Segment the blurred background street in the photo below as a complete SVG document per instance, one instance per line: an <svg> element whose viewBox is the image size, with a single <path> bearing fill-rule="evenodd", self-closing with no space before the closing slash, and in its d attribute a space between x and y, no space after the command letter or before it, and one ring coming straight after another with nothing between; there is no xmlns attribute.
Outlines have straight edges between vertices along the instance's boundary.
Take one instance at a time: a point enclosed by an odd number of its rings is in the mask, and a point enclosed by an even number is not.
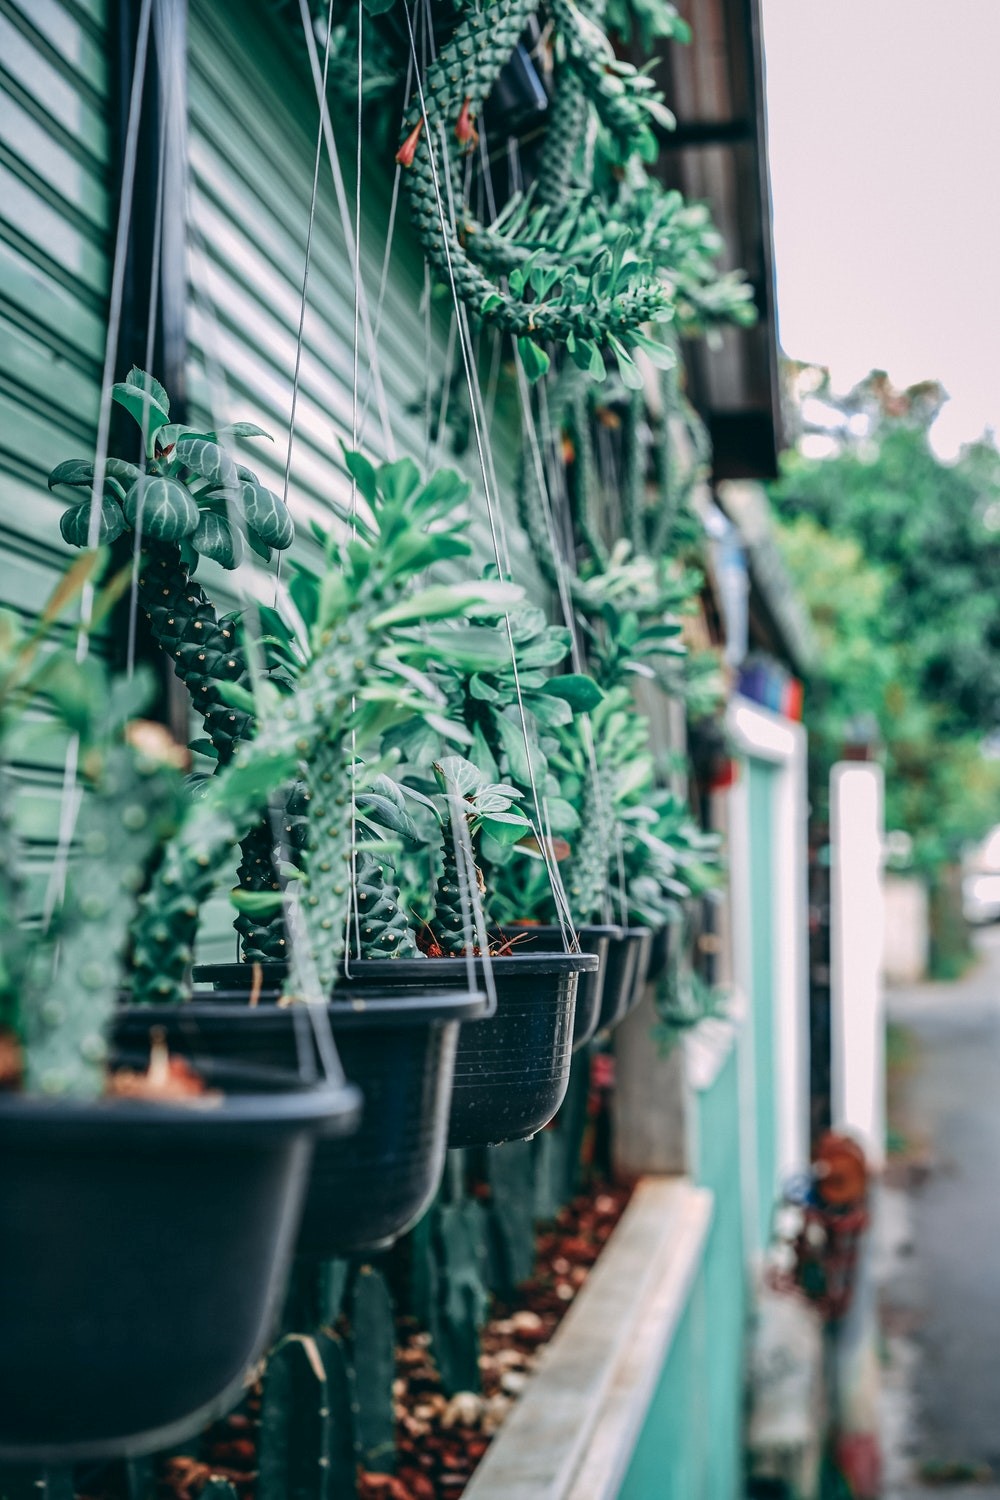
<svg viewBox="0 0 1000 1500"><path fill-rule="evenodd" d="M1000 1326L1000 1283L993 1272L1000 1235L1000 1197L995 1188L1000 1132L1000 930L990 926L977 935L978 962L961 981L891 988L887 997L889 1021L890 1162L882 1207L883 1284L882 1322L887 1348L884 1412L889 1500L915 1500L919 1496L982 1496L1000 1500L1000 1361L996 1329Z"/></svg>

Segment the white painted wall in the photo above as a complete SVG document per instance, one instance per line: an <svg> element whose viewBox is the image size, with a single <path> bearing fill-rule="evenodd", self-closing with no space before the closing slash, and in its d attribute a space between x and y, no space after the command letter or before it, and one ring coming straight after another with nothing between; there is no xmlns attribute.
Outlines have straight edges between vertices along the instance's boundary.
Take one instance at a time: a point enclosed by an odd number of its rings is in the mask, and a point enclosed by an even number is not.
<svg viewBox="0 0 1000 1500"><path fill-rule="evenodd" d="M883 967L885 912L883 885L883 779L881 767L869 763L841 762L831 772L831 940L832 1013L831 1018L832 1107L834 1127L854 1134L864 1145L874 1166L883 1164L885 1152L885 1083Z"/></svg>
<svg viewBox="0 0 1000 1500"><path fill-rule="evenodd" d="M919 877L887 874L884 883L885 917L884 976L888 984L912 984L926 978L930 951L929 895L926 885Z"/></svg>

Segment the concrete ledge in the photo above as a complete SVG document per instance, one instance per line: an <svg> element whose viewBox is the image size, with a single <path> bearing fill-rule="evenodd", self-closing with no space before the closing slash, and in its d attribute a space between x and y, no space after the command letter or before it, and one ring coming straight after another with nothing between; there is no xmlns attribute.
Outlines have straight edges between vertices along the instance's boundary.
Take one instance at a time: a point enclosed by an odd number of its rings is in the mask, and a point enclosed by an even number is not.
<svg viewBox="0 0 1000 1500"><path fill-rule="evenodd" d="M701 1259L712 1212L712 1194L682 1178L646 1178L639 1183L625 1213L586 1284L546 1350L529 1385L464 1492L465 1500L613 1500L620 1488Z"/></svg>

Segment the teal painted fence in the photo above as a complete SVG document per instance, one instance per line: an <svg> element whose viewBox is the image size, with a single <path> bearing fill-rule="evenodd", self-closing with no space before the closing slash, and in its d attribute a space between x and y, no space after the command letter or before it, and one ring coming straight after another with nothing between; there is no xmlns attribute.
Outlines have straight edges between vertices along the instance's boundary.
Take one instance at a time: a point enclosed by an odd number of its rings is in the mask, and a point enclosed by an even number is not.
<svg viewBox="0 0 1000 1500"><path fill-rule="evenodd" d="M740 1107L737 1053L733 1046L711 1086L697 1094L693 1108L697 1182L714 1192L714 1210L704 1255L655 1392L620 1494L621 1500L736 1500L742 1491L742 1389L747 1299L741 1206Z"/></svg>

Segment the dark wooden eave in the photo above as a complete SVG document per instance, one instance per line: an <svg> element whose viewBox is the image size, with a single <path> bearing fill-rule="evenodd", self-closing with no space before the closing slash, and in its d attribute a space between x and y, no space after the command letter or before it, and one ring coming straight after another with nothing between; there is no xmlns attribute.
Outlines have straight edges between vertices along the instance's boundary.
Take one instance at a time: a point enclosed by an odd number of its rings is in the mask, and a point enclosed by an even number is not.
<svg viewBox="0 0 1000 1500"><path fill-rule="evenodd" d="M767 149L760 0L681 0L679 8L693 30L690 45L669 44L654 74L678 123L675 132L663 131L657 172L665 184L680 189L689 200L708 202L725 244L722 267L745 270L752 285L760 320L753 329L725 329L714 349L703 340L690 341L685 353L690 395L708 425L714 449L715 479L774 477L783 440L781 432L770 192Z"/></svg>

